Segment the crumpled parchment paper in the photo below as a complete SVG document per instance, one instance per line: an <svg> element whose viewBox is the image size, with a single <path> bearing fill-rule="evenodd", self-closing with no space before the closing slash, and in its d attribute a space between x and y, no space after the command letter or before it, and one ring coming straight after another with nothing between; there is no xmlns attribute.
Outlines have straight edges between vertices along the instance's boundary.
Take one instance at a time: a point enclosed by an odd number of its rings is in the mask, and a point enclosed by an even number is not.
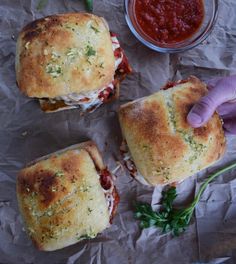
<svg viewBox="0 0 236 264"><path fill-rule="evenodd" d="M94 0L94 13L106 17L112 31L116 32L134 70L133 74L122 83L120 101L101 107L94 113L80 117L78 110L72 110L50 114L42 113L37 102L22 95L16 86L14 66L16 38L21 28L29 22L37 18L56 13L84 11L83 1L75 0L49 0L47 5L41 12L36 9L38 1L28 0L0 0L0 153L0 264L26 263L45 264L112 264L149 264L219 263L236 264L236 171L223 175L210 184L204 193L195 212L195 217L186 232L180 236L174 238L169 234L161 234L159 230L152 228L141 230L133 216L133 202L138 200L151 202L154 206L160 200L162 187L150 188L135 182L122 167L115 172L117 179L116 183L121 199L118 211L112 226L97 237L54 252L41 252L35 249L23 228L22 221L17 205L15 189L15 181L17 173L25 164L36 158L88 139L93 139L98 145L103 154L106 163L111 171L116 168L120 159L119 148L121 136L116 112L120 104L153 93L169 80L176 80L193 74L205 80L215 76L224 76L236 72L236 0L221 0L218 22L211 36L198 47L190 51L176 55L161 54L150 50L141 44L131 33L126 24L124 16L123 0ZM225 157L212 167L182 182L178 187L178 204L186 204L192 200L201 183L208 173L236 159L236 142L234 137L228 139L228 148Z"/></svg>

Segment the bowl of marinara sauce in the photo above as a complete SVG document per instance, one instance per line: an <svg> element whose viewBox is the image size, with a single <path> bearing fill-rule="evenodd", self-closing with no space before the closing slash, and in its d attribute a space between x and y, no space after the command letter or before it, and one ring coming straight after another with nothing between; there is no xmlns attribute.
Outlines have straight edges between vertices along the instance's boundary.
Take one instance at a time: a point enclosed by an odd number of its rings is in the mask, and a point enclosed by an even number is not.
<svg viewBox="0 0 236 264"><path fill-rule="evenodd" d="M165 53L172 53L181 52L195 47L204 41L210 34L216 22L218 13L218 0L125 0L125 16L128 25L133 34L145 45L153 50Z"/></svg>

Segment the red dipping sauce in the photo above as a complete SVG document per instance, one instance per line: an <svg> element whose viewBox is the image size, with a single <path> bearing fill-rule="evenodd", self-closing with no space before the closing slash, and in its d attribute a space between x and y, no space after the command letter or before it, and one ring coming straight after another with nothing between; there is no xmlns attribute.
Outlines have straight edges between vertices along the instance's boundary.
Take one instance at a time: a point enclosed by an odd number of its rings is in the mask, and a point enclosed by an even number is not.
<svg viewBox="0 0 236 264"><path fill-rule="evenodd" d="M134 12L136 22L140 28L143 33L153 41L162 44L171 44L180 42L192 37L199 29L204 19L205 14L203 0L134 0Z"/></svg>

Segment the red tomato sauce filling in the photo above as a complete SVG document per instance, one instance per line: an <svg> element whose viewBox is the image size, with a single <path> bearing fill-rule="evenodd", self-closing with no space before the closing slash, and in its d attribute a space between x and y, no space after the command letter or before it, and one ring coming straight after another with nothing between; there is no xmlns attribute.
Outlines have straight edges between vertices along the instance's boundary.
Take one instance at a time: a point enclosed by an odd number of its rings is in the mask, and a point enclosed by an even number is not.
<svg viewBox="0 0 236 264"><path fill-rule="evenodd" d="M183 84L188 82L190 80L180 80L178 81L174 81L176 82L171 81L167 82L167 83L163 88L162 86L162 90L167 90L176 86L177 85Z"/></svg>
<svg viewBox="0 0 236 264"><path fill-rule="evenodd" d="M112 206L112 203L109 203L109 210L110 212L110 207L113 206L111 211L110 218L110 223L111 223L116 212L118 205L120 199L117 191L115 187L112 182L112 177L110 173L107 169L103 169L105 170L100 171L100 182L103 189L107 191L108 190L112 188L112 194L111 194L113 198L113 204ZM109 194L105 193L105 197L106 196Z"/></svg>
<svg viewBox="0 0 236 264"><path fill-rule="evenodd" d="M122 75L123 73L123 78L121 78L121 80L124 79L126 74L130 74L132 71L132 70L128 62L128 60L125 54L123 49L120 47L114 50L114 55L116 59L122 58L122 60L118 67L116 71L116 75ZM115 89L110 88L112 87L107 87L106 89L102 91L99 95L99 99L101 99L104 103L109 101L110 97L112 97L115 92ZM112 84L115 86L117 85L118 79L115 78L115 79ZM112 32L110 33L111 37L118 37ZM111 41L115 44L116 44L120 45L117 39L117 42L113 41Z"/></svg>

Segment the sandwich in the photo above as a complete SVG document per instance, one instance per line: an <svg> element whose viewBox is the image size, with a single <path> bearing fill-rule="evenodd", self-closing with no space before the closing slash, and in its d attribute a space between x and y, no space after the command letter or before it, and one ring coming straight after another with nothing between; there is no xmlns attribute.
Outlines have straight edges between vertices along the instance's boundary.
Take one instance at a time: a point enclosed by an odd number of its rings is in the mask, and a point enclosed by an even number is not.
<svg viewBox="0 0 236 264"><path fill-rule="evenodd" d="M84 112L92 112L101 105L117 98L119 94L119 84L132 70L115 34L110 32L106 21L102 18L91 14L83 13L70 13L64 14L54 15L33 21L24 27L20 33L17 41L16 60L16 76L18 87L25 95L38 99L42 110L46 112L53 112L65 109L75 108L79 108Z"/></svg>
<svg viewBox="0 0 236 264"><path fill-rule="evenodd" d="M115 214L119 200L119 197L113 182L112 175L103 163L101 156L96 146L92 141L79 144L41 158L20 171L17 178L17 193L19 208L23 217L28 233L37 248L44 251L53 251L76 243L81 240L96 237L98 233L109 227Z"/></svg>
<svg viewBox="0 0 236 264"><path fill-rule="evenodd" d="M214 163L224 154L225 148L225 138L222 126L222 122L217 113L215 113L208 123L202 127L198 128L192 128L187 122L187 116L193 105L203 96L207 93L207 88L205 84L195 77L192 76L187 79L174 83L169 83L161 90L151 95L126 104L122 105L119 111L119 118L124 140L121 149L126 165L131 175L143 184L150 185L177 183L207 167Z"/></svg>

